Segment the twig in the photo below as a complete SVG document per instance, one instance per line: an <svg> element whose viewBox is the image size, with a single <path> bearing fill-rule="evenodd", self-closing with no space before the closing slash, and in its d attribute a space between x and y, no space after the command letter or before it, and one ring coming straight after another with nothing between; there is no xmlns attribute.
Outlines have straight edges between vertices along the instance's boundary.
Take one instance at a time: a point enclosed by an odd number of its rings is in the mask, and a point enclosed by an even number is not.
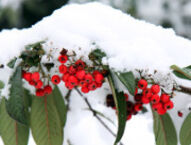
<svg viewBox="0 0 191 145"><path fill-rule="evenodd" d="M107 129L115 138L116 136L116 135L105 123L97 114L97 113L92 107L87 98L83 96L83 94L77 89L79 88L75 88L75 89L82 98L83 98L89 109L93 114L93 116ZM124 145L124 144L120 142L120 145Z"/></svg>
<svg viewBox="0 0 191 145"><path fill-rule="evenodd" d="M191 88L180 85L178 87L181 89L176 89L177 91L185 93L191 95Z"/></svg>
<svg viewBox="0 0 191 145"><path fill-rule="evenodd" d="M70 105L69 107L70 101L70 95L72 91L73 90L69 90L66 95L65 98L67 101L67 107L66 105L68 111L69 109L70 111Z"/></svg>

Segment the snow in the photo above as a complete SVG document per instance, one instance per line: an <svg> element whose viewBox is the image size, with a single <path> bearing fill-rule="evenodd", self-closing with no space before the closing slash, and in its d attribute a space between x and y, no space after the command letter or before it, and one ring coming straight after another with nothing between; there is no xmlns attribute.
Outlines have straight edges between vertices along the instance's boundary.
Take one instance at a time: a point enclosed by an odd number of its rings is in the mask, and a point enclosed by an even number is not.
<svg viewBox="0 0 191 145"><path fill-rule="evenodd" d="M45 18L30 28L20 30L16 29L8 30L3 30L0 34L0 42L1 46L0 53L0 64L4 64L5 68L0 70L0 79L7 85L10 74L14 71L10 69L5 65L13 58L19 55L26 45L39 41L46 40L44 47L47 55L52 49L54 53L54 60L56 60L59 54L58 48L60 51L63 47L70 50L75 50L77 54L77 57L84 56L85 61L88 61L88 55L94 48L99 48L107 54L107 57L103 59L103 63L108 64L112 69L120 71L139 69L147 69L151 72L155 69L167 74L167 73L171 72L169 68L172 64L176 64L182 67L187 66L191 64L190 53L191 55L191 41L175 35L175 32L171 29L165 29L161 27L150 24L144 21L137 20L126 14L120 11L99 3L90 3L82 5L78 4L73 4L65 6L60 9L55 11L52 15ZM68 115L68 121L65 130L65 140L70 139L73 144L82 145L92 145L96 144L107 145L111 145L114 139L91 114L91 112L85 111L86 106L74 90L71 99L71 110ZM134 117L131 121L127 122L125 134L122 140L123 143L133 145L141 144L154 145L154 136L152 130L152 120L151 113L150 111L144 115L140 114ZM107 115L116 122L116 116L114 111L104 106L104 98L110 91L108 86L106 83L104 87L87 95L94 108ZM182 107L187 105L190 100L188 96L180 94L174 98L175 105L177 108L170 111L178 131L183 120L177 117L176 111ZM8 86L2 91L2 95L8 97ZM180 102L182 96L185 96L185 102ZM114 130L117 128L110 125ZM181 81L180 83L185 83Z"/></svg>

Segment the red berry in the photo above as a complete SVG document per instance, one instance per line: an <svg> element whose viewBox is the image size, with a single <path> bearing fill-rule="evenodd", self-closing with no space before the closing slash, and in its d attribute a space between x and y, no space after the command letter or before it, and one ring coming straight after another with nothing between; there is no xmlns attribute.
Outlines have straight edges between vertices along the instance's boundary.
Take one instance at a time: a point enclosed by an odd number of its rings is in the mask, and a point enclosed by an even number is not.
<svg viewBox="0 0 191 145"><path fill-rule="evenodd" d="M71 74L67 73L63 75L62 80L65 82L67 82L70 75Z"/></svg>
<svg viewBox="0 0 191 145"><path fill-rule="evenodd" d="M56 85L60 83L60 81L61 81L59 76L57 75L53 75L51 80L53 84L57 84Z"/></svg>
<svg viewBox="0 0 191 145"><path fill-rule="evenodd" d="M87 87L88 85L86 81L85 80L81 80L79 83L80 86L83 87Z"/></svg>
<svg viewBox="0 0 191 145"><path fill-rule="evenodd" d="M153 94L152 95L151 89L147 88L148 89L143 90L143 96L147 97L149 100L151 98Z"/></svg>
<svg viewBox="0 0 191 145"><path fill-rule="evenodd" d="M159 103L153 104L152 103L152 108L156 111L161 108L163 108L163 105L160 101Z"/></svg>
<svg viewBox="0 0 191 145"><path fill-rule="evenodd" d="M179 117L183 117L183 113L180 111L178 111L178 115Z"/></svg>
<svg viewBox="0 0 191 145"><path fill-rule="evenodd" d="M93 74L94 77L95 75L101 73L97 70L96 70L95 71L94 70L92 74Z"/></svg>
<svg viewBox="0 0 191 145"><path fill-rule="evenodd" d="M164 104L164 108L168 110L172 109L174 107L174 103L171 101L168 102Z"/></svg>
<svg viewBox="0 0 191 145"><path fill-rule="evenodd" d="M126 103L127 111L132 111L133 107L134 109L134 105L131 101L127 101Z"/></svg>
<svg viewBox="0 0 191 145"><path fill-rule="evenodd" d="M69 58L65 55L60 55L58 59L60 63L66 63L68 59Z"/></svg>
<svg viewBox="0 0 191 145"><path fill-rule="evenodd" d="M97 83L97 88L101 88L102 87L102 83Z"/></svg>
<svg viewBox="0 0 191 145"><path fill-rule="evenodd" d="M162 94L161 97L161 101L164 103L166 103L170 101L170 96L166 94Z"/></svg>
<svg viewBox="0 0 191 145"><path fill-rule="evenodd" d="M32 73L32 77L31 75L32 80L36 81L36 83L39 79L40 81L40 76L39 72L36 72Z"/></svg>
<svg viewBox="0 0 191 145"><path fill-rule="evenodd" d="M143 96L141 101L142 101L143 104L147 104L150 103L150 102L149 98L148 98L144 96Z"/></svg>
<svg viewBox="0 0 191 145"><path fill-rule="evenodd" d="M141 95L143 94L137 94L134 96L134 100L137 102L141 102L143 96Z"/></svg>
<svg viewBox="0 0 191 145"><path fill-rule="evenodd" d="M95 90L96 90L97 86L97 83L95 82L93 82L88 85L88 89L92 91Z"/></svg>
<svg viewBox="0 0 191 145"><path fill-rule="evenodd" d="M66 88L69 88L67 89L71 90L75 87L72 85L68 82L65 83Z"/></svg>
<svg viewBox="0 0 191 145"><path fill-rule="evenodd" d="M104 76L100 73L97 73L94 77L95 81L98 83L102 83L103 79L104 81Z"/></svg>
<svg viewBox="0 0 191 145"><path fill-rule="evenodd" d="M146 89L146 88L148 84L146 80L142 79L140 81L139 79L138 86L139 88L143 90Z"/></svg>
<svg viewBox="0 0 191 145"><path fill-rule="evenodd" d="M155 94L153 96L152 94L151 101L153 103L157 103L161 100L160 99L159 95Z"/></svg>
<svg viewBox="0 0 191 145"><path fill-rule="evenodd" d="M76 65L78 70L80 70L84 69L86 65L85 62L79 59L79 60L76 61L75 64Z"/></svg>
<svg viewBox="0 0 191 145"><path fill-rule="evenodd" d="M35 88L38 89L39 89L43 86L43 82L40 80L38 80L35 84Z"/></svg>
<svg viewBox="0 0 191 145"><path fill-rule="evenodd" d="M128 94L124 94L124 95L126 99L127 102L129 98Z"/></svg>
<svg viewBox="0 0 191 145"><path fill-rule="evenodd" d="M164 115L165 114L167 110L162 107L163 108L158 108L157 112L158 112L159 115Z"/></svg>
<svg viewBox="0 0 191 145"><path fill-rule="evenodd" d="M77 71L76 76L77 78L81 80L84 79L84 78L86 74L85 70L79 70L81 71Z"/></svg>
<svg viewBox="0 0 191 145"><path fill-rule="evenodd" d="M68 79L68 83L73 86L74 86L74 87L78 85L79 81L78 80L75 76L71 75L73 76L69 76Z"/></svg>
<svg viewBox="0 0 191 145"><path fill-rule="evenodd" d="M138 88L136 86L135 90L135 94L134 94L135 96L138 92Z"/></svg>
<svg viewBox="0 0 191 145"><path fill-rule="evenodd" d="M91 83L93 80L93 76L90 74L86 74L85 76L85 80L87 83Z"/></svg>
<svg viewBox="0 0 191 145"><path fill-rule="evenodd" d="M73 65L72 64L69 68L69 70L68 70L71 75L75 74L76 72L77 71L75 66Z"/></svg>
<svg viewBox="0 0 191 145"><path fill-rule="evenodd" d="M82 87L81 90L83 93L88 93L89 91L90 90L86 87Z"/></svg>
<svg viewBox="0 0 191 145"><path fill-rule="evenodd" d="M59 66L59 71L60 73L65 74L66 73L68 68L67 67L67 66L63 64Z"/></svg>
<svg viewBox="0 0 191 145"><path fill-rule="evenodd" d="M24 79L29 82L30 81L32 80L32 74L28 72L26 73L24 73L23 76Z"/></svg>
<svg viewBox="0 0 191 145"><path fill-rule="evenodd" d="M42 97L46 94L45 93L43 89L37 89L36 92L36 96L38 97Z"/></svg>
<svg viewBox="0 0 191 145"><path fill-rule="evenodd" d="M127 115L127 120L130 120L132 118L132 114L128 114L130 115Z"/></svg>
<svg viewBox="0 0 191 145"><path fill-rule="evenodd" d="M44 90L45 94L51 94L52 92L52 87L49 85L48 85L44 87Z"/></svg>
<svg viewBox="0 0 191 145"><path fill-rule="evenodd" d="M29 80L29 84L33 86L37 85L36 84L35 81L31 80L30 82Z"/></svg>
<svg viewBox="0 0 191 145"><path fill-rule="evenodd" d="M160 91L160 86L158 85L152 85L151 90L153 94L158 94Z"/></svg>
<svg viewBox="0 0 191 145"><path fill-rule="evenodd" d="M134 110L138 112L139 111L143 109L143 108L142 104L138 103L137 102L134 106Z"/></svg>

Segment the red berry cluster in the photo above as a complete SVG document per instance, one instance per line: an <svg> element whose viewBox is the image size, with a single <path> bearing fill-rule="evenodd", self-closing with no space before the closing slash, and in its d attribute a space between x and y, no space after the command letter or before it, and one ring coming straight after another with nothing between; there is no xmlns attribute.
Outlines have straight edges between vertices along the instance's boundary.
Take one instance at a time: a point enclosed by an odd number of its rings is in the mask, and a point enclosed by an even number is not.
<svg viewBox="0 0 191 145"><path fill-rule="evenodd" d="M22 76L22 78L26 80L30 85L35 87L36 89L36 96L38 97L42 97L46 95L47 94L51 94L52 92L52 87L49 85L47 85L43 87L44 84L43 83L40 79L40 73L38 72L30 73L32 72L27 72L23 71Z"/></svg>
<svg viewBox="0 0 191 145"><path fill-rule="evenodd" d="M138 83L138 87L142 92L139 94L135 94L135 99L136 101L136 97L139 95L141 96L140 103L145 104L151 103L152 104L152 108L156 111L159 113L158 114L162 115L166 113L168 109L169 110L172 109L174 106L173 102L169 99L172 98L167 94L163 93L162 92L160 96L159 94L161 90L159 85L157 84L153 85L149 88L148 89L148 84L146 80L142 79L141 80L140 79Z"/></svg>
<svg viewBox="0 0 191 145"><path fill-rule="evenodd" d="M133 102L129 100L129 98L128 94L124 94L124 95L126 99L126 105L127 109L126 107L127 115L127 120L130 120L132 117L132 115L136 115L137 113L143 109L143 104L138 101L138 99L141 99L137 97L137 99L136 103L133 103ZM116 108L113 97L110 93L108 96L107 94L106 102L108 107L112 107L115 111L116 109Z"/></svg>
<svg viewBox="0 0 191 145"><path fill-rule="evenodd" d="M130 120L132 117L132 115L135 115L142 110L143 110L143 104L147 104L151 103L154 110L158 112L158 114L162 115L166 113L168 109L169 110L172 109L174 106L173 102L169 99L171 98L168 94L162 93L159 97L160 90L161 92L160 86L156 84L151 86L151 88L148 88L148 84L146 80L142 79L138 81L138 90L136 87L135 95L134 97L135 103L131 102L133 101L129 101L129 97L128 94L124 94L124 95L126 99L126 103L127 109L126 107L127 113L127 120ZM117 109L116 108L113 97L111 94L107 96L106 101L108 107L112 107L113 109ZM140 92L142 93L137 93ZM179 116L181 116L180 114Z"/></svg>
<svg viewBox="0 0 191 145"><path fill-rule="evenodd" d="M51 79L52 83L57 85L58 84L62 81L64 82L66 87L70 90L74 88L75 87L80 86L83 93L88 93L89 91L93 91L101 87L104 80L104 76L103 75L100 71L96 70L92 71L88 71L88 67L84 61L80 59L69 65L66 64L69 58L68 57L66 54L61 54L58 59L61 64L59 67L59 71L61 75L62 73L62 77L61 77L58 75L53 75Z"/></svg>

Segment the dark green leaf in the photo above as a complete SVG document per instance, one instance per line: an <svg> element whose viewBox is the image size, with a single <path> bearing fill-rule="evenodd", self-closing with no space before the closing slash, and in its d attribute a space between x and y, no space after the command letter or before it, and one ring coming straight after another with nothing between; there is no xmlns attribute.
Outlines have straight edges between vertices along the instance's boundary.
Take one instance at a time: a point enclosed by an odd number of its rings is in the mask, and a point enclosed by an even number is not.
<svg viewBox="0 0 191 145"><path fill-rule="evenodd" d="M59 116L58 112L55 105L54 100L52 95L51 95L40 98L36 98L38 97L33 98L33 100L31 110L30 123L33 137L37 145L62 145L63 143L63 130Z"/></svg>
<svg viewBox="0 0 191 145"><path fill-rule="evenodd" d="M118 77L119 79L124 85L128 90L130 94L132 94L134 97L136 85L135 78L132 72L130 71L131 72L119 73L115 73Z"/></svg>
<svg viewBox="0 0 191 145"><path fill-rule="evenodd" d="M54 63L45 63L44 65L47 69L48 71L52 70L50 69L54 67Z"/></svg>
<svg viewBox="0 0 191 145"><path fill-rule="evenodd" d="M42 44L46 42L44 41L40 41L33 44L30 44L26 46L25 45L25 49L29 50L29 49L33 48L38 49L40 49Z"/></svg>
<svg viewBox="0 0 191 145"><path fill-rule="evenodd" d="M27 124L26 114L25 110L24 99L23 93L22 80L22 70L21 66L18 66L15 71L9 82L11 86L10 89L10 95L8 101L6 102L6 106L8 114L14 119L19 122L23 124Z"/></svg>
<svg viewBox="0 0 191 145"><path fill-rule="evenodd" d="M191 114L190 112L184 121L182 126L180 132L179 136L181 145L190 145L191 143Z"/></svg>
<svg viewBox="0 0 191 145"><path fill-rule="evenodd" d="M154 125L153 126L155 137L156 145L177 145L177 136L175 128L171 118L167 112L165 115L160 115L155 111L153 110Z"/></svg>
<svg viewBox="0 0 191 145"><path fill-rule="evenodd" d="M28 143L29 131L29 127L21 124L17 122L9 116L6 110L5 98L3 98L1 102L0 111L0 124L1 136L3 140L4 144L5 145L27 145Z"/></svg>
<svg viewBox="0 0 191 145"><path fill-rule="evenodd" d="M0 79L0 89L3 89L4 88L4 84Z"/></svg>
<svg viewBox="0 0 191 145"><path fill-rule="evenodd" d="M106 56L106 54L99 49L96 49L92 51L89 55L89 59L92 60L98 60L99 62L103 59L102 58Z"/></svg>
<svg viewBox="0 0 191 145"><path fill-rule="evenodd" d="M51 95L54 99L54 100L56 107L57 110L61 121L62 126L64 126L66 121L67 113L67 108L65 104L64 99L58 87L56 85Z"/></svg>
<svg viewBox="0 0 191 145"><path fill-rule="evenodd" d="M108 76L108 80L111 88L114 99L118 114L118 130L116 139L114 145L116 145L121 139L123 135L125 129L126 123L127 112L126 111L126 101L124 95L125 94L121 92L119 93L116 91L115 86L111 73Z"/></svg>
<svg viewBox="0 0 191 145"><path fill-rule="evenodd" d="M13 68L14 68L17 58L16 57L12 59L7 65L8 67Z"/></svg>
<svg viewBox="0 0 191 145"><path fill-rule="evenodd" d="M175 65L173 65L172 64L171 69L173 69L173 73L178 77L184 79L191 80L191 66L188 66L184 68L181 68Z"/></svg>

